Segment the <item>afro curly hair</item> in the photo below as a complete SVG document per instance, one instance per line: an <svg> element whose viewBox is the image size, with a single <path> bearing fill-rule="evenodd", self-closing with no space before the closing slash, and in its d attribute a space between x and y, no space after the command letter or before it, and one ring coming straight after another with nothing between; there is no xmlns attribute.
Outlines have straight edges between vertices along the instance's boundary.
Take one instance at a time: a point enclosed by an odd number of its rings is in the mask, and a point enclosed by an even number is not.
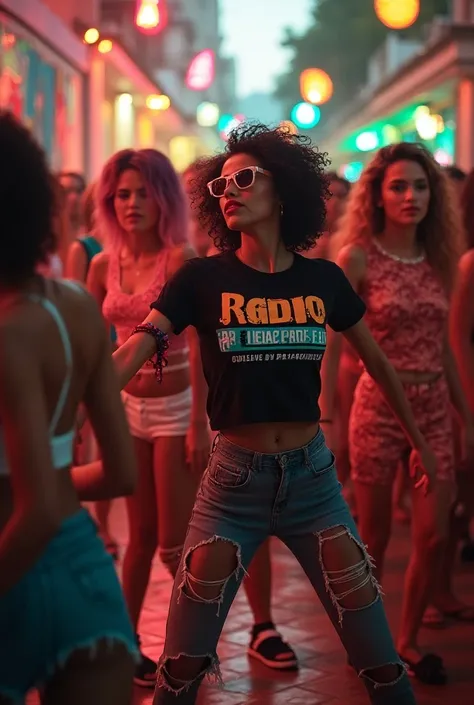
<svg viewBox="0 0 474 705"><path fill-rule="evenodd" d="M56 197L53 178L48 166L45 154L27 128L18 121L10 112L0 110L0 150L3 166L0 172L0 211L2 215L2 229L7 236L2 240L2 253L0 259L0 281L3 286L18 287L34 275L37 264L45 262L55 248L55 238L53 234L53 225L56 207Z"/></svg>
<svg viewBox="0 0 474 705"><path fill-rule="evenodd" d="M207 188L207 183L220 176L223 165L232 155L247 154L254 156L260 166L271 172L277 193L283 208L281 224L281 236L287 249L296 252L311 249L321 234L326 216L325 202L329 196L329 181L325 171L329 161L326 154L319 151L307 136L294 134L286 128L280 127L273 129L263 124L245 122L230 133L224 152L213 157L201 159L194 163L189 188L192 210L196 215L202 229L208 232L218 250L234 250L240 246L240 233L230 230L227 226L220 208L219 199L212 197Z"/></svg>

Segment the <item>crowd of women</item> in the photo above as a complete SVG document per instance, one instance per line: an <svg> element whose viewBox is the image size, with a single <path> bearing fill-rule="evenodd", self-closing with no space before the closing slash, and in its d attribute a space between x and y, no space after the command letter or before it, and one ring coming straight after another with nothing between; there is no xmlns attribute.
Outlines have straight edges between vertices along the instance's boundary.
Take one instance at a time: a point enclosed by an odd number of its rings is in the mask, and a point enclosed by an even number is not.
<svg viewBox="0 0 474 705"><path fill-rule="evenodd" d="M129 705L133 682L155 688L154 705L193 705L205 676L220 678L217 645L230 606L242 581L253 613L247 653L272 669L297 670L297 656L273 622L270 536L281 538L300 562L334 626L372 705L415 704L409 676L437 686L448 680L442 656L421 649L421 626L444 627L452 620L474 621L474 608L462 603L452 590L457 555L473 559L469 529L474 491L474 176L441 169L423 146L404 143L380 149L354 186L328 171L328 159L307 138L257 124L244 124L231 134L222 154L200 160L179 177L166 156L155 150L122 150L107 162L98 181L87 188L80 174L51 175L41 147L10 114L0 113L0 199L6 236L0 266L0 705L22 703L31 688L40 688L42 703ZM140 648L140 619L155 552L174 580L163 654L157 666ZM396 640L389 631L381 595L385 554L394 517L411 521L412 539ZM125 495L129 534L120 586L113 563L120 555L108 522L112 499Z"/></svg>

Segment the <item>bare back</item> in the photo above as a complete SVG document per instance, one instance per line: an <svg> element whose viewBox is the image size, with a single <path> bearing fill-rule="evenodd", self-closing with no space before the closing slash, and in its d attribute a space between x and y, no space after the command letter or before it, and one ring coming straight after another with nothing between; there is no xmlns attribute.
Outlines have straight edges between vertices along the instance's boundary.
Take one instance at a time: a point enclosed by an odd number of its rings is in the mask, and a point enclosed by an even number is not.
<svg viewBox="0 0 474 705"><path fill-rule="evenodd" d="M16 297L16 301L2 302L0 317L0 332L3 354L0 360L0 425L4 431L8 472L0 476L0 530L17 504L17 500L29 493L51 492L57 499L62 517L66 517L79 508L79 501L67 466L61 469L53 469L50 435L61 436L74 428L79 403L84 402L94 427L105 464L120 463L117 472L121 472L122 457L133 464L133 452L121 403L117 380L111 361L108 337L95 301L83 290L54 281L37 278L22 298ZM70 366L70 382L62 411L53 430L50 426ZM45 305L45 301L54 307L62 320L72 353L70 362L58 322Z"/></svg>

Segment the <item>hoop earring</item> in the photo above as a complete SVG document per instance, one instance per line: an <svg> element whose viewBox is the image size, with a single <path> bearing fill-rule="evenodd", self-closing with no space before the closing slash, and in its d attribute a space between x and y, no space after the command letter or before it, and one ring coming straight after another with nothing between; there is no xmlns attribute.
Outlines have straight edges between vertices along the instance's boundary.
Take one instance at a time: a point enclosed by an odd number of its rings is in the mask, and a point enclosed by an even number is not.
<svg viewBox="0 0 474 705"><path fill-rule="evenodd" d="M282 217L284 213L284 209L283 204L280 204L280 216Z"/></svg>

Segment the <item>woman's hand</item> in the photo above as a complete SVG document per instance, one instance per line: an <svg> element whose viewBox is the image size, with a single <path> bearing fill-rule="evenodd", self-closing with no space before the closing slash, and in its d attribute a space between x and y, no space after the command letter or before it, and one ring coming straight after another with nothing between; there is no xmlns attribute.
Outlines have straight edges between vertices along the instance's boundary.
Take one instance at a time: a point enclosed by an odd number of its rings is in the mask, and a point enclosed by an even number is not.
<svg viewBox="0 0 474 705"><path fill-rule="evenodd" d="M207 465L210 451L210 434L207 421L192 421L186 437L186 461L192 471L199 474L203 473Z"/></svg>
<svg viewBox="0 0 474 705"><path fill-rule="evenodd" d="M419 447L413 449L410 456L409 465L409 470L410 476L414 484L415 489L420 489L426 495L433 489L436 479L436 457L428 444L424 443Z"/></svg>

